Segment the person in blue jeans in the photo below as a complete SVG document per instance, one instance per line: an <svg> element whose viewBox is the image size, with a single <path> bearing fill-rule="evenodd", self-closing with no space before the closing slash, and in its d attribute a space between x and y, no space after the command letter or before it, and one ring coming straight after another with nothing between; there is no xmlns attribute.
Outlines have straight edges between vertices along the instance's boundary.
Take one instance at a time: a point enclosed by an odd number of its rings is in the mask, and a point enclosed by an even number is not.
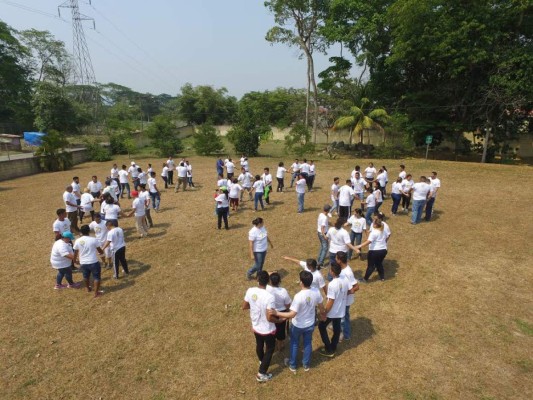
<svg viewBox="0 0 533 400"><path fill-rule="evenodd" d="M332 216L330 215L331 205L327 204L323 206L323 211L319 214L317 222L317 233L320 244L320 248L319 253L317 260L318 264L320 268L324 266L324 261L328 253L329 244L327 236L327 233L329 229L329 224L328 217Z"/></svg>
<svg viewBox="0 0 533 400"><path fill-rule="evenodd" d="M423 209L430 194L431 186L425 182L427 178L425 176L421 176L419 182L415 183L411 189L412 196L413 202L411 224L417 224L421 221Z"/></svg>
<svg viewBox="0 0 533 400"><path fill-rule="evenodd" d="M351 340L351 327L350 310L350 306L354 303L355 299L354 293L359 290L359 286L357 281L354 276L353 271L348 264L348 255L344 252L337 252L336 257L336 261L341 267L341 271L340 276L344 278L348 283L348 294L346 300L346 305L344 317L341 321L341 331L343 335L343 340Z"/></svg>
<svg viewBox="0 0 533 400"><path fill-rule="evenodd" d="M403 179L399 176L396 181L392 184L391 195L393 202L391 209L391 213L396 216L402 197L402 189L401 184Z"/></svg>
<svg viewBox="0 0 533 400"><path fill-rule="evenodd" d="M301 291L296 294L288 312L283 312L276 311L275 316L282 318L292 318L292 322L290 334L290 358L285 359L285 363L289 368L291 372L296 372L298 350L300 339L303 338L303 357L302 362L304 370L308 371L310 368L312 349L312 338L315 325L315 307L319 308L319 319L325 320L325 311L322 303L323 299L319 290L311 289L311 285L313 281L313 276L311 272L307 271L301 271L299 275L300 281Z"/></svg>
<svg viewBox="0 0 533 400"><path fill-rule="evenodd" d="M372 223L372 217L374 213L376 210L376 199L373 193L373 190L370 186L367 190L368 194L366 201L365 199L366 207L366 211L365 218L368 226L370 227Z"/></svg>
<svg viewBox="0 0 533 400"><path fill-rule="evenodd" d="M273 245L268 236L268 232L264 226L264 222L262 218L258 217L252 221L253 227L249 232L248 238L249 240L249 246L250 258L255 261L251 268L247 272L247 279L250 280L253 274L257 272L262 271L264 264L269 243L272 249Z"/></svg>
<svg viewBox="0 0 533 400"><path fill-rule="evenodd" d="M264 210L263 197L265 186L264 182L259 175L255 175L255 181L253 185L252 190L254 193L254 210L257 211L258 209L258 202L261 206L261 209Z"/></svg>

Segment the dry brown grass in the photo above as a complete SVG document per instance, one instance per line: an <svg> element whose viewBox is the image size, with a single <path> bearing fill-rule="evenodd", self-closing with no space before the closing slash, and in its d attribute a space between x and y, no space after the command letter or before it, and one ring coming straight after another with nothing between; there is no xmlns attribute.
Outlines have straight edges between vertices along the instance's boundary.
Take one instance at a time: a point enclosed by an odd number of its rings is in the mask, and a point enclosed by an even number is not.
<svg viewBox="0 0 533 400"><path fill-rule="evenodd" d="M239 308L248 283L243 277L248 266L247 235L253 215L249 206L230 217L231 231L216 231L213 213L214 159L191 157L199 190L175 194L168 190L162 197L162 213L153 216L156 225L148 239L136 239L133 219L121 220L128 235L128 256L133 271L130 277L113 282L110 271L104 273L105 296L97 300L82 290L53 291L54 274L48 263L52 239L51 227L57 207L62 206L61 193L73 175L80 175L84 184L94 172L101 177L109 171L109 164L87 163L69 171L23 178L0 183L0 232L5 246L1 271L0 399L187 399L275 398L447 399L532 399L532 214L533 175L530 168L407 160L408 169L416 176L437 169L444 185L436 202L436 220L413 227L405 215L389 220L393 233L386 265L387 281L363 286L352 309L354 339L341 345L338 357L325 361L314 351L311 372L292 374L282 366L283 355L275 355L271 369L275 376L271 383L259 384L253 379L257 366L248 313ZM346 177L354 166L354 160L318 161L317 191L306 195L306 213L297 216L295 193L273 194L274 206L262 213L275 247L268 252L266 268L287 271L283 284L294 294L298 269L281 261L281 256L316 257L318 246L315 229L318 210L328 200L331 177ZM275 167L278 159L261 158L251 160L252 168ZM394 177L398 161L384 160ZM365 268L363 261L351 263L357 274ZM320 337L315 331L314 350L320 347ZM391 206L387 199L384 212ZM152 160L157 167L162 160Z"/></svg>

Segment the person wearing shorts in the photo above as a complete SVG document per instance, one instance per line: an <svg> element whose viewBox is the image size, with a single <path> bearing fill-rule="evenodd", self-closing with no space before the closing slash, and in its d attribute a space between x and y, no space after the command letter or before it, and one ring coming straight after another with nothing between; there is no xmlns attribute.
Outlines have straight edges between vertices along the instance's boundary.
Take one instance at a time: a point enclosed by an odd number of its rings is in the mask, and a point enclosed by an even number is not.
<svg viewBox="0 0 533 400"><path fill-rule="evenodd" d="M238 183L238 179L234 177L233 182L229 188L229 204L232 211L236 211L238 210L239 202L239 197L243 190L243 187Z"/></svg>
<svg viewBox="0 0 533 400"><path fill-rule="evenodd" d="M102 256L104 253L100 246L100 242L96 238L89 236L90 230L89 225L83 225L80 229L82 236L76 240L73 247L74 251L75 262L78 262L81 266L83 277L87 291L91 293L92 289L90 285L90 277L93 276L95 295L97 297L104 293L100 290L101 272L101 266L98 260L97 252Z"/></svg>

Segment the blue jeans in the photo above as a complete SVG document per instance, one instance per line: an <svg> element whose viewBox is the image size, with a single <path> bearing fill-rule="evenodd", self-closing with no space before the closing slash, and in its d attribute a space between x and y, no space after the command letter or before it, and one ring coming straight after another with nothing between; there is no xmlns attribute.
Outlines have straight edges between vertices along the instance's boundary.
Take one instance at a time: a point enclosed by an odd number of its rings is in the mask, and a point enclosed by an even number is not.
<svg viewBox="0 0 533 400"><path fill-rule="evenodd" d="M354 244L357 245L361 244L362 240L362 232L357 233L352 230L351 229L350 234L351 244L354 245ZM354 251L350 248L349 247L348 254L348 259L351 259L353 252Z"/></svg>
<svg viewBox="0 0 533 400"><path fill-rule="evenodd" d="M425 219L426 221L430 221L432 213L433 206L435 201L435 197L430 197L426 204L425 211Z"/></svg>
<svg viewBox="0 0 533 400"><path fill-rule="evenodd" d="M401 194L392 193L391 195L393 202L391 209L392 214L396 214L400 203L401 201Z"/></svg>
<svg viewBox="0 0 533 400"><path fill-rule="evenodd" d="M74 284L72 277L72 270L70 266L65 268L57 269L56 284L59 285L61 284L64 276L69 284Z"/></svg>
<svg viewBox="0 0 533 400"><path fill-rule="evenodd" d="M305 193L297 193L298 208L298 212L300 213L304 211L304 199Z"/></svg>
<svg viewBox="0 0 533 400"><path fill-rule="evenodd" d="M160 201L160 194L156 192L155 193L149 192L152 202L152 208L158 211L159 211Z"/></svg>
<svg viewBox="0 0 533 400"><path fill-rule="evenodd" d="M412 215L411 222L415 224L420 222L422 217L422 213L426 200L415 200L413 201L412 210Z"/></svg>
<svg viewBox="0 0 533 400"><path fill-rule="evenodd" d="M247 276L249 277L255 273L255 272L262 271L262 270L265 260L267 252L265 251L263 252L254 252L254 261L255 261L251 268L247 271Z"/></svg>
<svg viewBox="0 0 533 400"><path fill-rule="evenodd" d="M342 326L341 325L343 335L346 340L350 339L351 338L351 334L350 313L350 306L347 305L346 308L345 314Z"/></svg>
<svg viewBox="0 0 533 400"><path fill-rule="evenodd" d="M312 350L312 337L314 329L314 324L306 328L299 328L293 325L291 326L290 337L290 359L289 364L292 368L296 368L297 364L297 357L299 342L301 336L303 339L303 358L302 363L304 367L309 367L311 358Z"/></svg>
<svg viewBox="0 0 533 400"><path fill-rule="evenodd" d="M255 192L254 203L254 208L257 212L257 209L258 201L261 205L261 209L264 209L263 198L263 192Z"/></svg>
<svg viewBox="0 0 533 400"><path fill-rule="evenodd" d="M317 231L318 238L320 242L320 248L318 257L317 261L318 265L323 265L325 257L326 257L328 250L328 240L323 237L322 233L318 232Z"/></svg>
<svg viewBox="0 0 533 400"><path fill-rule="evenodd" d="M291 178L291 182L290 186L292 189L294 182L298 176L298 173L293 173Z"/></svg>
<svg viewBox="0 0 533 400"><path fill-rule="evenodd" d="M369 228L372 223L372 216L375 210L375 207L368 207L365 216L366 222Z"/></svg>
<svg viewBox="0 0 533 400"><path fill-rule="evenodd" d="M338 200L334 200L332 203L332 211L336 212L337 214L339 211L338 206L339 208Z"/></svg>
<svg viewBox="0 0 533 400"><path fill-rule="evenodd" d="M92 273L94 281L100 281L101 277L101 267L100 262L95 262L97 263L89 264L84 264L80 265L82 270L83 277L85 280L89 279Z"/></svg>
<svg viewBox="0 0 533 400"><path fill-rule="evenodd" d="M121 183L121 192L120 194L122 199L124 195L124 193L127 189L128 197L129 198L131 198L130 191L130 187L129 183Z"/></svg>

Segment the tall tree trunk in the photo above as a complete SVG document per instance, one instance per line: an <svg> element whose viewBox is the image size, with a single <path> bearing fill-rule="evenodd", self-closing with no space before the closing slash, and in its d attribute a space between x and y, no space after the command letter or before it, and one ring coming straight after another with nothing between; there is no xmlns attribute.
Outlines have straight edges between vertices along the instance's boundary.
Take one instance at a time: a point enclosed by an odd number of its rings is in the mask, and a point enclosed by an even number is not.
<svg viewBox="0 0 533 400"><path fill-rule="evenodd" d="M485 134L483 146L483 151L482 156L481 163L486 163L486 161L488 149L489 139L490 141L491 126L490 122L488 122Z"/></svg>
<svg viewBox="0 0 533 400"><path fill-rule="evenodd" d="M307 84L306 99L305 120L305 126L308 127L309 123L309 115L310 95L310 88L311 84L310 75L310 66L309 57L307 57Z"/></svg>
<svg viewBox="0 0 533 400"><path fill-rule="evenodd" d="M313 124L313 128L314 144L316 144L317 135L318 119L318 99L317 86L315 78L314 67L314 61L311 53L309 56L310 74L310 80L313 87L314 112Z"/></svg>

